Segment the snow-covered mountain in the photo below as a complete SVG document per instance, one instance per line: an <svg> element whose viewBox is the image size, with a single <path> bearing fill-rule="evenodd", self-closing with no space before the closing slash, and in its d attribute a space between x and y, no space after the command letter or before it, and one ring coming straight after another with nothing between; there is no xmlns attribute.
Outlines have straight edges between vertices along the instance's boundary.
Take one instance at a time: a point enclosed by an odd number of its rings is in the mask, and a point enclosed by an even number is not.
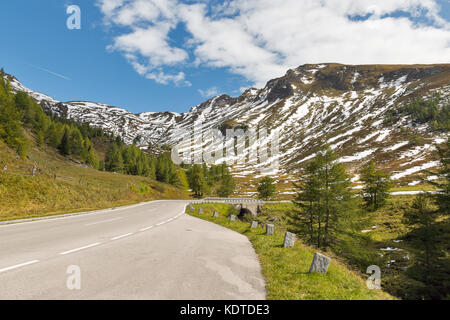
<svg viewBox="0 0 450 320"><path fill-rule="evenodd" d="M407 114L387 122L387 115L415 98L428 97L439 92L442 105L448 105L450 97L450 65L371 65L309 64L290 70L281 78L270 80L263 89L250 88L238 97L220 95L192 108L188 112L180 114L170 112L133 114L123 109L102 104L82 101L59 102L47 96L25 88L16 78L8 75L12 89L26 91L47 109L61 116L101 127L108 131L121 136L130 144L138 135L142 144L174 145L185 135L186 131L191 131L195 121L203 121L203 131L216 127L223 131L227 128L267 128L269 133L277 129L279 133L279 153L271 156L271 160L279 160L280 168L272 173L277 175L280 182L294 180L302 165L314 156L320 146L326 141L339 153L340 161L346 163L354 172L371 157L393 174L393 178L405 184L416 184L419 176L424 177L423 171L437 166L434 153L435 145L445 142L446 133L432 130L429 123L416 125ZM241 164L232 166L236 177L261 175L262 164Z"/></svg>

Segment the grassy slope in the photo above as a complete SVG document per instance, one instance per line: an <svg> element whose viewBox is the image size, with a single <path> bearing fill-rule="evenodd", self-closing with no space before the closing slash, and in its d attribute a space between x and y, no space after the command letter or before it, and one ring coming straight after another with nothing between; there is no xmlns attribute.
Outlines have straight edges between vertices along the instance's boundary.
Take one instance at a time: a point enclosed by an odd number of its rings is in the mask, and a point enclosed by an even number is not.
<svg viewBox="0 0 450 320"><path fill-rule="evenodd" d="M309 274L308 272L315 250L302 244L298 241L293 249L283 249L283 232L277 228L275 236L266 236L262 228L250 229L249 224L241 221L229 222L226 217L233 211L232 207L227 204L195 204L195 208L204 207L204 213L200 215L196 213L187 212L196 217L217 223L247 236L258 254L262 267L262 271L266 280L267 299L286 299L295 300L338 299L347 300L364 299L368 300L393 299L390 295L378 290L371 290L367 289L365 281L355 273L351 271L343 264L333 259L327 275ZM220 214L219 218L212 218L212 210L217 210Z"/></svg>
<svg viewBox="0 0 450 320"><path fill-rule="evenodd" d="M169 185L160 183L144 177L131 176L99 171L69 160L59 155L51 148L34 146L30 151L27 159L23 160L18 158L14 152L0 142L0 220L8 220L43 216L62 213L90 210L125 205L142 201L157 199L180 199L187 198L186 194L180 190ZM37 166L38 172L35 177L29 175L34 162ZM8 172L4 173L2 169L5 163L8 167Z"/></svg>
<svg viewBox="0 0 450 320"><path fill-rule="evenodd" d="M345 258L341 257L335 257L339 260L362 272L364 272L368 265L373 264L379 265L381 269L382 282L382 286L384 290L397 297L408 299L421 299L416 293L423 284L411 278L406 270L414 264L417 249L410 241L408 233L409 231L402 221L404 212L408 210L415 196L408 195L406 196L394 196L389 199L386 206L373 213L370 222L366 229L372 231L365 233L360 233L362 237L366 236L368 240L358 245L355 244L352 249ZM286 214L296 208L292 203L275 203L273 204L267 204L262 208L262 212L256 219L264 223L270 218L276 217L277 221L275 223L280 230L285 230L289 227L286 218ZM450 234L450 218L448 223L443 225L443 232ZM388 247L393 248L397 248L400 250L386 251L379 250Z"/></svg>

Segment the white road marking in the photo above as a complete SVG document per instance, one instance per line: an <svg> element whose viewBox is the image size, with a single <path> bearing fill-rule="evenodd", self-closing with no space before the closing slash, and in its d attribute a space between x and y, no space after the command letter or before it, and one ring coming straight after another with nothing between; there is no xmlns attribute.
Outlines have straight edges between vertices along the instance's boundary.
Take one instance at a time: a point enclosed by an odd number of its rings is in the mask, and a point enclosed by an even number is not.
<svg viewBox="0 0 450 320"><path fill-rule="evenodd" d="M63 255L64 255L78 251L92 247L100 244L102 243L99 242L95 243L82 247L74 249L60 253L58 254Z"/></svg>
<svg viewBox="0 0 450 320"><path fill-rule="evenodd" d="M129 233L115 237L111 238L111 240L116 240L129 236L133 234L134 233Z"/></svg>
<svg viewBox="0 0 450 320"><path fill-rule="evenodd" d="M28 265L33 264L39 262L39 260L34 260L27 262L20 264L19 264L12 266L1 269L0 268L0 273L4 272L18 268Z"/></svg>
<svg viewBox="0 0 450 320"><path fill-rule="evenodd" d="M142 231L140 232L145 231L153 228L153 226L148 226L150 227L143 228L138 231Z"/></svg>
<svg viewBox="0 0 450 320"><path fill-rule="evenodd" d="M158 226L162 225L166 223L166 221L156 224Z"/></svg>
<svg viewBox="0 0 450 320"><path fill-rule="evenodd" d="M105 220L92 223L87 224L84 226L89 226L103 223L108 222L115 221L123 218L121 217L117 217L117 218Z"/></svg>

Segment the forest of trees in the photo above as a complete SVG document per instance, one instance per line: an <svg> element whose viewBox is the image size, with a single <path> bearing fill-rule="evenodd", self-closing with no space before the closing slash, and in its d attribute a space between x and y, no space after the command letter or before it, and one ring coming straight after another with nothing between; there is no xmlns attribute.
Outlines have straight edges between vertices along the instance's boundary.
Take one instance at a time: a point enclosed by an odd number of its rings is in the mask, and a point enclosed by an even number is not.
<svg viewBox="0 0 450 320"><path fill-rule="evenodd" d="M205 164L201 165L197 164L193 165L182 165L182 167L186 168L187 177L190 188L196 196L200 197L209 194L214 194L223 197L228 197L234 193L235 187L235 183L230 173L229 169L225 164L219 165L210 165L209 167Z"/></svg>
<svg viewBox="0 0 450 320"><path fill-rule="evenodd" d="M29 129L36 136L36 142L38 146L45 144L58 149L64 155L74 155L97 169L98 165L98 159L91 142L92 137L101 136L105 134L102 129L89 127L87 124L79 124L69 120L65 120L46 114L40 105L35 102L26 92L17 92L17 94L13 94L10 89L9 82L3 78L5 74L2 68L0 72L0 139L17 152L22 158L26 157L31 142L25 137L25 129Z"/></svg>
<svg viewBox="0 0 450 320"><path fill-rule="evenodd" d="M74 121L60 118L52 114L46 114L40 105L25 92L12 93L8 81L4 79L5 74L2 68L0 72L0 139L17 152L20 157L26 158L31 142L26 136L25 130L32 132L38 146L47 145L57 150L62 156L69 156L85 162L94 168L114 172L132 175L146 176L159 181L177 186L185 190L189 189L185 171L171 161L170 157L165 155L153 156L146 153L135 145L126 145L121 138L104 132L101 128L92 127L85 123L78 123ZM91 139L102 137L102 142L109 147L104 161L99 161L98 156Z"/></svg>
<svg viewBox="0 0 450 320"><path fill-rule="evenodd" d="M401 117L406 115L410 116L413 122L417 124L429 123L432 129L438 131L450 131L450 103L442 103L441 98L439 94L436 94L427 99L420 98L412 100L407 104L398 108L387 110L385 117L384 124L391 124L397 122Z"/></svg>
<svg viewBox="0 0 450 320"><path fill-rule="evenodd" d="M127 145L117 138L111 145L106 154L104 162L100 162L100 169L113 172L133 175L146 176L158 181L176 186L184 190L188 189L187 177L185 171L181 168L173 163L169 156L165 154L155 155L150 155L135 145Z"/></svg>
<svg viewBox="0 0 450 320"><path fill-rule="evenodd" d="M377 210L386 205L392 183L389 175L377 168L374 161L369 161L361 170L361 180L365 186L361 194L353 191L349 177L343 165L336 161L337 157L330 148L324 147L312 161L308 163L299 181L296 185L298 192L294 202L298 209L289 216L290 229L298 234L304 242L324 250L331 249L342 256L351 255L359 249L363 253L366 244L360 235L362 228L370 219L369 211L373 215L379 214ZM414 263L407 271L408 276L414 280L415 285L407 290L416 297L442 299L450 296L450 262L448 254L448 245L450 241L449 225L450 201L450 139L445 146L438 148L441 164L440 171L429 173L440 177L434 182L429 182L436 185L437 193L419 193L404 210L402 221L408 230L405 238L416 249ZM356 255L351 257L354 263ZM367 259L362 253L362 259Z"/></svg>

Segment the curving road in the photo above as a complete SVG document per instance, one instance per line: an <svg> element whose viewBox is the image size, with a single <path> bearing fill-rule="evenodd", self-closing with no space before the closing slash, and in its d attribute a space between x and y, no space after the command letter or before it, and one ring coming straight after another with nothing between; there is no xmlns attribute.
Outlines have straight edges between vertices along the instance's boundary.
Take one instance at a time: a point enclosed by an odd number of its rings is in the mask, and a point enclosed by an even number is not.
<svg viewBox="0 0 450 320"><path fill-rule="evenodd" d="M126 207L20 223L0 225L0 299L265 299L264 281L256 254L246 237L223 227L183 214L187 201L155 201Z"/></svg>

